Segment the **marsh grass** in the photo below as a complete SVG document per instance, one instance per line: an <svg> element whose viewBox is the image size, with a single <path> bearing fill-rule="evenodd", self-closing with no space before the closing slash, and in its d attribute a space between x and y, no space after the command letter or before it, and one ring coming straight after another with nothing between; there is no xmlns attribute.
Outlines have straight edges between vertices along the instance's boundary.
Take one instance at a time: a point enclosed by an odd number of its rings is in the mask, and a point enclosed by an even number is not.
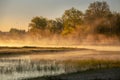
<svg viewBox="0 0 120 80"><path fill-rule="evenodd" d="M36 77L49 76L53 76L63 74L73 73L85 71L94 70L98 69L98 70L102 69L115 68L120 68L120 61L118 60L106 60L108 59L104 60L93 59L79 60L67 60L63 61L49 60L31 60L33 61L29 60L11 60L3 59L5 60L0 60L0 62L6 64L2 66L0 66L0 74L5 75L13 76L10 74L14 74L19 75L17 78L17 79L21 78L19 79L25 79L29 77L32 78ZM13 79L14 79L14 77L10 78ZM8 63L10 64L7 64Z"/></svg>
<svg viewBox="0 0 120 80"><path fill-rule="evenodd" d="M69 73L70 72L84 71L88 70L99 69L104 69L108 68L106 69L111 68L120 68L120 61L118 60L103 60L93 59L90 59L86 60L67 60L62 62L65 64L65 71Z"/></svg>

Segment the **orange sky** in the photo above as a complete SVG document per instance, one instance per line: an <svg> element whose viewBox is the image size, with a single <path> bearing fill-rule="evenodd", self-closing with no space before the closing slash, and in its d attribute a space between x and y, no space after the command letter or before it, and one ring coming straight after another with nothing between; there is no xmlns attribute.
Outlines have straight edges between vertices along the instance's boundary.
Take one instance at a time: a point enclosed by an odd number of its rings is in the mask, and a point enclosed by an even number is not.
<svg viewBox="0 0 120 80"><path fill-rule="evenodd" d="M12 28L23 29L27 30L28 29L28 25L30 21L31 20L26 19L28 18L24 19L19 18L15 19L17 18L8 17L4 17L1 21L0 19L0 30L5 31L9 31L11 27Z"/></svg>

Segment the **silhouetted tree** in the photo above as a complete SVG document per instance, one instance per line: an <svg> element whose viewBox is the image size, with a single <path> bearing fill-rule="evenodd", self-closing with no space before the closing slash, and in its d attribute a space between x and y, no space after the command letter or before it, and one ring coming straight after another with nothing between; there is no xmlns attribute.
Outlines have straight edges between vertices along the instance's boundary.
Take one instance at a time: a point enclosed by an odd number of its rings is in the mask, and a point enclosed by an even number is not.
<svg viewBox="0 0 120 80"><path fill-rule="evenodd" d="M109 6L105 1L99 2L101 1L97 1L92 3L91 3L86 11L85 15L85 19L88 20L92 21L99 18L103 18L109 16L110 16L111 12L109 8Z"/></svg>
<svg viewBox="0 0 120 80"><path fill-rule="evenodd" d="M112 16L111 12L109 8L109 6L105 1L99 2L101 1L96 1L92 3L91 3L86 11L84 19L85 22L88 26L89 31L95 34L97 33L100 34L105 34L110 31L108 30L110 29L108 25L109 23L109 21L108 21L111 16Z"/></svg>
<svg viewBox="0 0 120 80"><path fill-rule="evenodd" d="M109 25L111 29L111 34L120 35L120 13L116 13L116 12L112 14L112 17L107 21L109 21Z"/></svg>

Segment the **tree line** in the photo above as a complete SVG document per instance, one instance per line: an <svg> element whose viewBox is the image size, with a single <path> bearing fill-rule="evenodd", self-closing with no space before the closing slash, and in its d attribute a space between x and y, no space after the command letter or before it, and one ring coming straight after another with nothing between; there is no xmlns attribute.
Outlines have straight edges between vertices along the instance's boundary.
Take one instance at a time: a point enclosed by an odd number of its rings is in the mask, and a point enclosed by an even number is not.
<svg viewBox="0 0 120 80"><path fill-rule="evenodd" d="M51 37L55 35L65 37L70 37L80 39L85 38L89 35L95 36L93 37L96 38L102 35L102 36L111 37L115 36L116 37L119 39L120 39L120 13L118 12L112 12L110 9L109 5L104 1L96 1L92 3L91 2L87 9L84 13L81 11L73 7L71 9L65 10L64 14L59 18L56 18L55 20L44 18L46 17L41 16L37 16L33 18L29 24L28 28L29 28L27 32L23 31L20 31L16 29L11 28L10 33L14 34L14 33L18 34L23 35L26 33L34 37L36 37L40 39L46 37Z"/></svg>
<svg viewBox="0 0 120 80"><path fill-rule="evenodd" d="M67 10L65 10L65 11L61 18L57 18L54 20L50 20L41 16L39 17L35 17L32 19L30 24L29 25L29 32L37 32L41 34L42 37L42 34L45 34L45 32L52 34L68 35L73 33L75 32L81 34L101 34L109 36L115 35L119 36L120 34L120 13L110 11L109 5L104 1L101 2L97 1L92 3L91 3L85 13L84 13L81 11L77 9L76 10L73 6L71 9Z"/></svg>

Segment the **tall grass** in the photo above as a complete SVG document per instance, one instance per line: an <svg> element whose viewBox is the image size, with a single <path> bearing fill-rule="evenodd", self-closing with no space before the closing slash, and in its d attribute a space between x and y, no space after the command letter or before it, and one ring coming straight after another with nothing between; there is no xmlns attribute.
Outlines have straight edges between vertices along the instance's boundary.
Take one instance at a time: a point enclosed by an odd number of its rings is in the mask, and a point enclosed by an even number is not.
<svg viewBox="0 0 120 80"><path fill-rule="evenodd" d="M90 59L86 60L69 60L63 61L63 62L65 66L65 71L68 72L72 72L83 71L93 69L98 69L111 68L120 68L120 60L103 60L93 59Z"/></svg>

